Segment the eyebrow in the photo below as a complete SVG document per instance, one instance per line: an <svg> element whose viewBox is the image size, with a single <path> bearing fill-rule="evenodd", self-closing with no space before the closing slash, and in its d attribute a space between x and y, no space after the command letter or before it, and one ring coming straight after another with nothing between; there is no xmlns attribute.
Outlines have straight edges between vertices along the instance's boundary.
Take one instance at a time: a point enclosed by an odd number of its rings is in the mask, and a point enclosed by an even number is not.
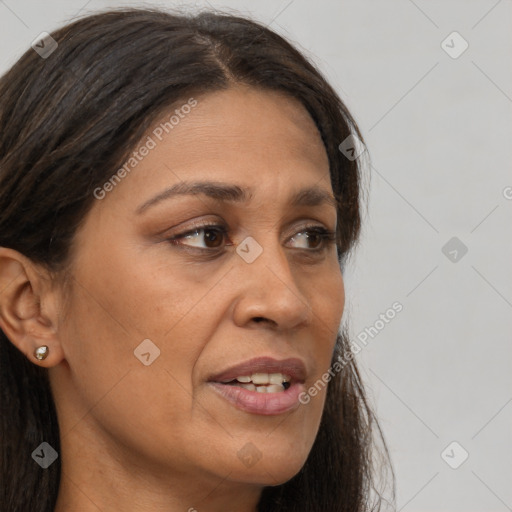
<svg viewBox="0 0 512 512"><path fill-rule="evenodd" d="M250 201L253 198L252 189L245 189L237 185L220 182L209 181L191 182L184 181L170 187L141 204L136 210L137 215L141 214L150 208L163 201L177 196L202 194L206 196L222 202L230 202L241 203ZM290 206L320 206L326 204L332 206L337 209L338 203L333 195L318 186L313 186L300 189L292 194L289 200Z"/></svg>

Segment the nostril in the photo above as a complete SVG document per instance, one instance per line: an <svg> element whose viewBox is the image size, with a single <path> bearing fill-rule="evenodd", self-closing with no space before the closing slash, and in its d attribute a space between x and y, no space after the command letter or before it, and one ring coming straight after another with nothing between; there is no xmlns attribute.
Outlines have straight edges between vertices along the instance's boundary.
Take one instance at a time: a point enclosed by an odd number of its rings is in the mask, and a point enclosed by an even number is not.
<svg viewBox="0 0 512 512"><path fill-rule="evenodd" d="M266 322L267 323L274 326L277 326L277 323L273 320L269 319L265 317L254 317L253 320L256 323Z"/></svg>

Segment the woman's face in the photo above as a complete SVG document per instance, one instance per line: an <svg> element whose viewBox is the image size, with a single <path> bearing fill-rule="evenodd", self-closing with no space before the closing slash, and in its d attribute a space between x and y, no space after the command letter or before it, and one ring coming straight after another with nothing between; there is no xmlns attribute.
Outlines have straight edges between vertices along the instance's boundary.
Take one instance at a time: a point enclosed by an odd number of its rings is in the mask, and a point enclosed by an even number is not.
<svg viewBox="0 0 512 512"><path fill-rule="evenodd" d="M316 383L329 368L344 305L344 287L335 244L314 234L315 227L336 230L337 214L332 203L315 201L321 192L333 198L327 155L314 123L300 104L278 93L239 87L196 97L197 105L182 110L166 133L158 120L142 141L149 150L139 150L136 164L95 204L78 231L73 252L72 292L59 326L59 337L66 359L49 370L60 422L62 443L70 455L86 445L88 451L119 462L119 467L129 467L177 478L230 484L275 485L287 481L303 467L317 433L325 400L325 386L304 406L296 396ZM207 181L246 192L251 198L243 199L233 193L160 195L173 186ZM248 376L257 388L258 373L280 374L266 393L219 382ZM291 199L304 188L318 191L293 205ZM254 358L273 358L277 366L254 362ZM280 361L290 357L300 361L281 368ZM227 235L215 228L203 229L204 223L225 227ZM72 466L63 447L64 468ZM162 123L169 120L171 112L162 117ZM288 373L290 383L280 383ZM229 369L248 362L245 368Z"/></svg>

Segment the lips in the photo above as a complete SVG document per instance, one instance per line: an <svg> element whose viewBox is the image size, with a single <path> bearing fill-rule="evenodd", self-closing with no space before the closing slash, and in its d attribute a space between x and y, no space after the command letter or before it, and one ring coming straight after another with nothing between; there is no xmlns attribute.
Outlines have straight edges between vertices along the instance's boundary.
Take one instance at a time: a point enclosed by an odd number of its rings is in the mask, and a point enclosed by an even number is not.
<svg viewBox="0 0 512 512"><path fill-rule="evenodd" d="M280 373L289 376L291 383L299 382L304 383L306 376L306 369L304 364L299 358L291 358L282 360L278 360L268 357L258 357L229 368L213 376L208 380L211 382L225 383L236 379L237 377L245 375L252 375L258 373L266 373L271 374Z"/></svg>
<svg viewBox="0 0 512 512"><path fill-rule="evenodd" d="M306 376L306 369L304 364L300 359L294 358L279 360L267 357L259 357L229 368L211 377L208 382L212 390L237 409L245 412L262 415L277 415L294 410L300 406L299 397L305 388L304 383ZM286 375L286 385L273 386L263 390L259 387L249 385L256 390L247 389L247 384L236 382L237 378L243 376L257 376Z"/></svg>

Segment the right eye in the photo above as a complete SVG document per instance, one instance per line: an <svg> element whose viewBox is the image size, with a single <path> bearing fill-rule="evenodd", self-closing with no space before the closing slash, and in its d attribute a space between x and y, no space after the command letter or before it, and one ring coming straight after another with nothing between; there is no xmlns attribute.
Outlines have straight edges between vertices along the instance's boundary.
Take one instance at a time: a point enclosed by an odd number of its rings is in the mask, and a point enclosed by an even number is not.
<svg viewBox="0 0 512 512"><path fill-rule="evenodd" d="M205 251L218 248L222 246L222 241L226 238L228 233L226 227L218 224L206 224L197 226L193 229L174 236L168 240L171 244L180 246L183 245ZM205 240L202 242L205 246L183 243L179 242L186 239L201 244L201 240Z"/></svg>

